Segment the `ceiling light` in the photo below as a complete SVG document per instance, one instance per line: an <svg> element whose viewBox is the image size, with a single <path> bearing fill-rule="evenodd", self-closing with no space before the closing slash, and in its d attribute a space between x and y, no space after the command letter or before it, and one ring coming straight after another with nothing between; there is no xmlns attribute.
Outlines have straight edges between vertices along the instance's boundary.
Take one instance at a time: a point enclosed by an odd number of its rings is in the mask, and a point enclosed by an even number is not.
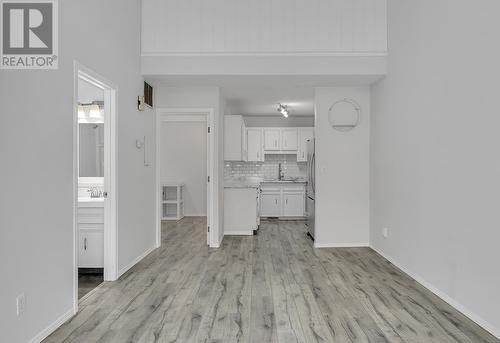
<svg viewBox="0 0 500 343"><path fill-rule="evenodd" d="M277 111L283 115L283 117L287 118L289 113L288 109L286 105L282 105L280 102L278 105Z"/></svg>
<svg viewBox="0 0 500 343"><path fill-rule="evenodd" d="M89 117L93 118L97 118L101 117L101 115L99 105L95 104L93 104L90 106Z"/></svg>

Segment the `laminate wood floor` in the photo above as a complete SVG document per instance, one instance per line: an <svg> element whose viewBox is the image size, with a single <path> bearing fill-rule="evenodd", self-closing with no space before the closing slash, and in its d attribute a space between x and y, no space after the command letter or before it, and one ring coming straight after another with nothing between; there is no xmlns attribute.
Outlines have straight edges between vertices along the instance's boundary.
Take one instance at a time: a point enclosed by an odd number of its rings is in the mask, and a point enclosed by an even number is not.
<svg viewBox="0 0 500 343"><path fill-rule="evenodd" d="M103 284L80 303L80 312L44 341L46 342L255 342L259 343L272 342L286 343L297 342L463 342L471 343L499 341L410 278L369 248L313 249L302 222L263 222L256 237L225 237L221 249L207 249L206 244L205 222L203 218L186 218L176 223L163 223L163 244L117 281Z"/></svg>

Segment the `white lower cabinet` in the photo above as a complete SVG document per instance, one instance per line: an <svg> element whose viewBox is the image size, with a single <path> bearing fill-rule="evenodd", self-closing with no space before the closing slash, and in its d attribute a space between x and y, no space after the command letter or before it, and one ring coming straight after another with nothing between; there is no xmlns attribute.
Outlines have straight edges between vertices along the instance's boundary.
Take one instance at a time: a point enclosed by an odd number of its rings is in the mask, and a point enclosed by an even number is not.
<svg viewBox="0 0 500 343"><path fill-rule="evenodd" d="M304 204L305 200L304 193L284 193L283 196L284 203L283 204L283 217L300 217L304 216Z"/></svg>
<svg viewBox="0 0 500 343"><path fill-rule="evenodd" d="M95 229L86 229L80 228L79 233L79 267L86 268L102 268L104 265L104 246L103 241L104 239L103 234L104 234L103 230Z"/></svg>
<svg viewBox="0 0 500 343"><path fill-rule="evenodd" d="M261 217L279 217L281 214L281 193L268 193L263 191L261 198Z"/></svg>
<svg viewBox="0 0 500 343"><path fill-rule="evenodd" d="M305 217L305 184L295 184L265 183L261 185L262 190L261 199L261 217Z"/></svg>
<svg viewBox="0 0 500 343"><path fill-rule="evenodd" d="M78 262L78 268L104 268L104 207L78 207L78 243L79 247Z"/></svg>

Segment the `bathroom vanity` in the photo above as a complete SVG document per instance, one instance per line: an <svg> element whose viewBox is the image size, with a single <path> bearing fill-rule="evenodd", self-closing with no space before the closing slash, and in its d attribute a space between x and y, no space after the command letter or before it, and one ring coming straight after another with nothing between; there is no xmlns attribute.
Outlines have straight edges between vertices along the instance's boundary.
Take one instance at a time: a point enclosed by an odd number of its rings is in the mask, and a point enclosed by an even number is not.
<svg viewBox="0 0 500 343"><path fill-rule="evenodd" d="M79 249L78 268L104 268L104 198L92 198L78 198L78 235Z"/></svg>

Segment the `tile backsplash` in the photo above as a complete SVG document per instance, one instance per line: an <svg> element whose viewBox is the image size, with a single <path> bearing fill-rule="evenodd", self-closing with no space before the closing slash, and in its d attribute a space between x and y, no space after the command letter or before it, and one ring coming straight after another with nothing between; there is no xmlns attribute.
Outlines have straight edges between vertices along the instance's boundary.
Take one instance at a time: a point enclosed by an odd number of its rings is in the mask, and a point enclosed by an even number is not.
<svg viewBox="0 0 500 343"><path fill-rule="evenodd" d="M296 155L288 154L290 155L265 155L265 162L247 162L225 161L224 175L225 179L252 177L258 177L266 179L278 179L278 166L281 162L283 168L285 177L292 177L307 178L307 162L297 162L296 159L297 159Z"/></svg>

